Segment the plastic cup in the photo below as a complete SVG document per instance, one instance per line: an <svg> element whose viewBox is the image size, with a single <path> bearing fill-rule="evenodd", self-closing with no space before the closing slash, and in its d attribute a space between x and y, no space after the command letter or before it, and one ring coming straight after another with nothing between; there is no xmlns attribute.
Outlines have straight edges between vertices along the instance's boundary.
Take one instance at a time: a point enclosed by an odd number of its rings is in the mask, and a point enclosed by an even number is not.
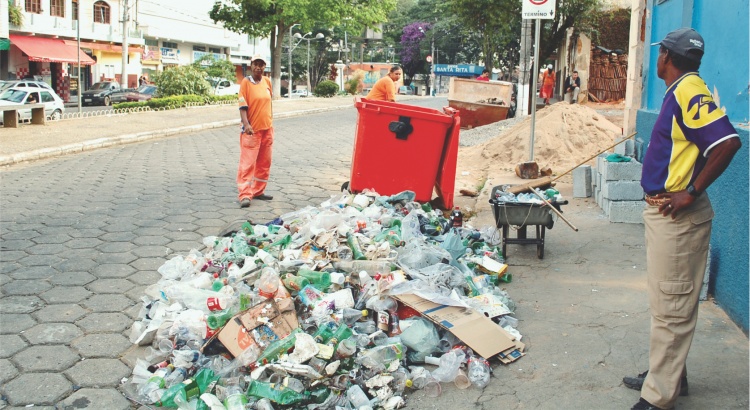
<svg viewBox="0 0 750 410"><path fill-rule="evenodd" d="M438 397L442 394L442 389L440 383L436 380L431 378L424 386L423 390L428 397Z"/></svg>
<svg viewBox="0 0 750 410"><path fill-rule="evenodd" d="M458 389L466 389L471 386L471 382L463 370L459 370L458 374L454 380L454 383Z"/></svg>

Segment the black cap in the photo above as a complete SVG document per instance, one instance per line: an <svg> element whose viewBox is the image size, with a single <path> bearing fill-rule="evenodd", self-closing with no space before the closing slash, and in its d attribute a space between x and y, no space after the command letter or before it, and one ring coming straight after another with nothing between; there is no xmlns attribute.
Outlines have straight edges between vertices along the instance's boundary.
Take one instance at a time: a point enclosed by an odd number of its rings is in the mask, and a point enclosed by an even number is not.
<svg viewBox="0 0 750 410"><path fill-rule="evenodd" d="M704 52L704 41L702 37L698 32L691 28L681 28L668 33L661 42L652 43L652 45L661 45L670 51L695 62L700 62Z"/></svg>

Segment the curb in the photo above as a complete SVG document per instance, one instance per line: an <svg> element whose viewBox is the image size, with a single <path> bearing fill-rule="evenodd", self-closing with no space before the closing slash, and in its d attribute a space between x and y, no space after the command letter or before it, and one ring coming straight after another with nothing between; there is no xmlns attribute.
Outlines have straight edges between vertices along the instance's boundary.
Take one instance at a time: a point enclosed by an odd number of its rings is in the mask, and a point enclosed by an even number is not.
<svg viewBox="0 0 750 410"><path fill-rule="evenodd" d="M235 120L229 120L193 125L174 128L136 133L90 140L79 143L69 144L57 147L43 148L4 156L0 156L0 166L6 166L64 155L71 154L119 145L141 142L149 140L178 134L231 126L239 126L239 119ZM273 119L280 119L343 109L353 107L353 104L339 106L293 111L275 114Z"/></svg>

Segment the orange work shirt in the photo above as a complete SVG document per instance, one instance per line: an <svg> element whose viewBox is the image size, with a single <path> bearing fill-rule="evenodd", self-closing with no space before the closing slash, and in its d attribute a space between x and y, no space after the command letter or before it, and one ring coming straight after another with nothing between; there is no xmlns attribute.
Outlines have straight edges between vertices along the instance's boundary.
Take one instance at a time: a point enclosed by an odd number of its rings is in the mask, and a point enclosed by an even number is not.
<svg viewBox="0 0 750 410"><path fill-rule="evenodd" d="M384 101L395 101L396 89L395 83L389 76L385 76L377 81L366 97L368 99Z"/></svg>
<svg viewBox="0 0 750 410"><path fill-rule="evenodd" d="M245 77L241 82L239 94L239 101L240 107L247 107L247 116L251 126L254 131L260 131L272 128L272 83L268 77L263 76L258 83L254 83L251 77Z"/></svg>

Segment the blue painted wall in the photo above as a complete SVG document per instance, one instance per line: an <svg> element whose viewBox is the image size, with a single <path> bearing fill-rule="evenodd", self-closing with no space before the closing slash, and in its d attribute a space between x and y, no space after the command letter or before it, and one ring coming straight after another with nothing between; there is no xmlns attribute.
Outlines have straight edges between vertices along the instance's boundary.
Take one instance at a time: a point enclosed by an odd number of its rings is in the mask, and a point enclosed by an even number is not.
<svg viewBox="0 0 750 410"><path fill-rule="evenodd" d="M649 0L650 17L646 29L646 49L644 54L642 107L637 116L637 152L641 161L667 87L656 75L656 62L659 47L649 44L660 41L668 32L681 27L693 27L704 37L706 52L699 72L739 133L743 146L728 169L708 190L716 215L713 221L711 277L710 290L717 302L747 334L749 327L749 298L748 265L750 240L748 233L750 227L749 214L750 193L749 156L750 139L748 127L750 112L749 86L750 82L750 43L748 39L750 8L749 0L721 0L721 7L716 0Z"/></svg>

